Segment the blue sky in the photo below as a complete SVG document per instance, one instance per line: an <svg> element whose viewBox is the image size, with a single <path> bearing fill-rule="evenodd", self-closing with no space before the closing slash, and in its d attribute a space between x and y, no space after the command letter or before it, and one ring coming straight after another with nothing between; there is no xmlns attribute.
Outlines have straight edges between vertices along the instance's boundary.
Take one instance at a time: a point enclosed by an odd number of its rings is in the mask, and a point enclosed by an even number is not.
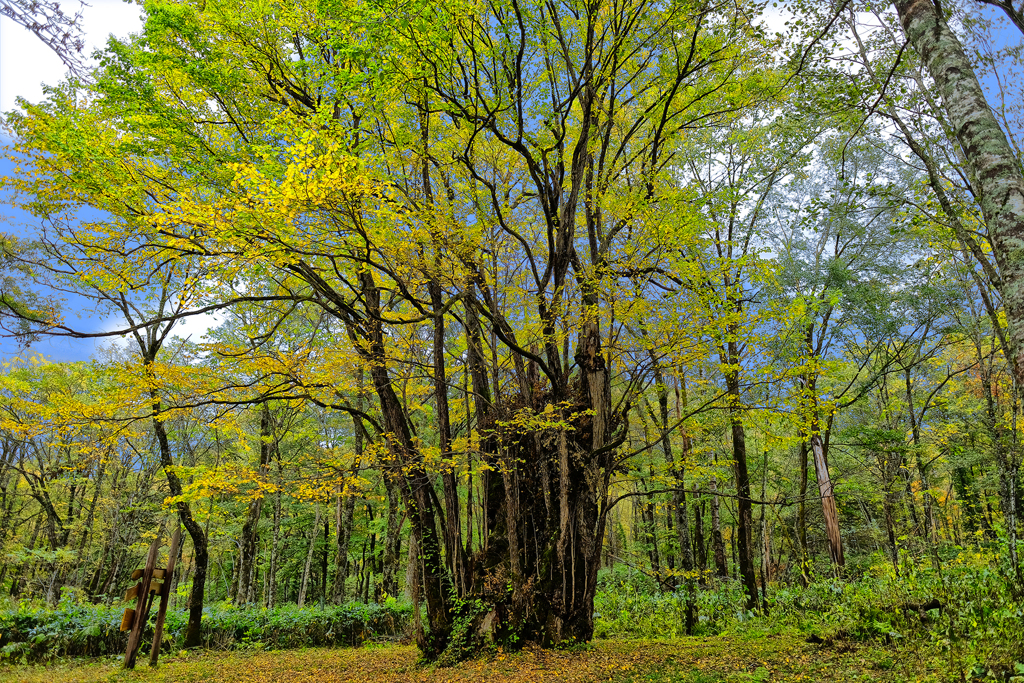
<svg viewBox="0 0 1024 683"><path fill-rule="evenodd" d="M65 76L65 68L61 60L26 30L6 18L0 17L0 113L15 109L17 96L36 102L42 99L42 83L55 84ZM125 36L141 27L141 7L118 0L89 0L89 5L82 9L87 54L104 45L109 35ZM39 353L54 361L73 361L89 359L99 344L109 344L109 340L96 341L61 338L44 338L27 350L19 349L15 340L0 337L0 359L7 360L12 356ZM4 197L0 197L0 230L19 235L31 235L39 223L33 217L7 204ZM89 316L79 317L74 312L86 308L85 301L67 301L65 312L66 318L90 330L103 329L103 321ZM0 157L0 175L9 175L14 163ZM78 3L62 2L65 12L78 12ZM0 126L0 145L10 142L7 132Z"/></svg>
<svg viewBox="0 0 1024 683"><path fill-rule="evenodd" d="M5 361L16 355L24 357L33 354L41 354L54 361L75 361L88 359L96 348L96 342L89 340L79 340L67 338L47 337L34 344L28 349L21 349L16 341L10 338L0 337L0 359ZM33 216L3 202L0 206L0 230L20 236L31 236L38 222ZM69 321L86 329L93 330L102 329L102 321L93 319L89 316L81 317L73 313L87 308L86 301L66 301L65 314ZM0 158L0 175L7 175L13 170L13 163L5 158Z"/></svg>

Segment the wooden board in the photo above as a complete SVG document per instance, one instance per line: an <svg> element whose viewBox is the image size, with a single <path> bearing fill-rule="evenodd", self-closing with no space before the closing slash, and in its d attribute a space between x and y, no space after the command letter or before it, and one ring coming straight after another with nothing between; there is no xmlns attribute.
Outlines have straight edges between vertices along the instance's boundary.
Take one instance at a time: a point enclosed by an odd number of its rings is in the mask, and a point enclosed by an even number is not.
<svg viewBox="0 0 1024 683"><path fill-rule="evenodd" d="M165 574L165 569L161 568L154 568L152 576L153 579L163 579ZM137 569L132 572L131 579L136 580L141 579L144 573L144 569Z"/></svg>
<svg viewBox="0 0 1024 683"><path fill-rule="evenodd" d="M130 631L134 622L135 610L131 608L127 608L124 613L120 627L119 631Z"/></svg>
<svg viewBox="0 0 1024 683"><path fill-rule="evenodd" d="M138 583L127 590L124 597L126 601L136 599L141 589L141 583ZM149 591L151 594L162 595L163 593L163 583L151 583Z"/></svg>

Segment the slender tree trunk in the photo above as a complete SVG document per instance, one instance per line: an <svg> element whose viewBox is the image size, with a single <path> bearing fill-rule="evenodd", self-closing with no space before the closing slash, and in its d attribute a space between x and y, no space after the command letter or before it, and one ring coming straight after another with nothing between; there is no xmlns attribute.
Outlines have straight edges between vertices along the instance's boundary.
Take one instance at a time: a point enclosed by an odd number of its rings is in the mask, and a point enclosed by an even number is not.
<svg viewBox="0 0 1024 683"><path fill-rule="evenodd" d="M12 528L11 521L15 499L13 492L9 494L9 489L13 482L15 490L17 485L17 474L12 474L6 467L3 476L0 480L2 483L2 494L0 506L3 511L0 517L0 548L4 547L8 534L16 534L18 528ZM10 442L5 441L5 452ZM4 569L6 570L7 566L5 562ZM13 452L9 457L13 458Z"/></svg>
<svg viewBox="0 0 1024 683"><path fill-rule="evenodd" d="M30 570L31 564L26 562L21 564L15 573L12 582L10 592L11 597L17 598L21 595L22 583L30 574ZM40 531L42 527L43 516L37 516L29 542L25 547L29 551L34 550L35 545Z"/></svg>
<svg viewBox="0 0 1024 683"><path fill-rule="evenodd" d="M323 543L321 554L320 581L320 597L321 605L326 605L328 597L328 589L329 561L331 544L330 537L330 515L324 515L322 519L324 524Z"/></svg>
<svg viewBox="0 0 1024 683"><path fill-rule="evenodd" d="M340 604L345 601L346 593L346 585L349 569L349 561L348 556L351 540L355 503L355 496L350 493L339 497L337 505L335 564L335 579L332 592L332 599L335 604Z"/></svg>
<svg viewBox="0 0 1024 683"><path fill-rule="evenodd" d="M257 555L257 546L258 526L262 513L264 498L262 493L248 504L240 541L238 577L238 586L236 596L236 603L247 604L253 599L252 588L255 578L255 562ZM273 427L273 418L267 404L262 404L260 421L260 443L257 476L260 480L266 480L272 453L276 447L276 439Z"/></svg>
<svg viewBox="0 0 1024 683"><path fill-rule="evenodd" d="M702 574L707 568L707 552L704 527L705 509L705 499L699 496L697 484L694 484L692 489L694 505L694 524L693 545L695 552L695 569L699 569Z"/></svg>
<svg viewBox="0 0 1024 683"><path fill-rule="evenodd" d="M968 533L972 535L980 528L984 518L980 511L973 480L968 473L967 469L961 466L954 469L952 479L957 495L961 502L963 525Z"/></svg>
<svg viewBox="0 0 1024 683"><path fill-rule="evenodd" d="M297 606L301 609L304 605L308 588L313 558L320 527L321 517L321 506L318 501L315 505L315 519L310 532L308 546L301 576L300 586L297 599Z"/></svg>
<svg viewBox="0 0 1024 683"><path fill-rule="evenodd" d="M821 502L833 572L838 573L844 565L845 561L836 503L827 460L827 447L829 428L822 428L817 392L818 370L810 370L804 379L804 388L809 402L806 431L810 436L809 442L805 447L812 456ZM817 353L813 344L813 330L809 327L806 332L805 343L809 354L816 359ZM806 483L802 481L802 487L806 496ZM805 450L803 457L807 455Z"/></svg>
<svg viewBox="0 0 1024 683"><path fill-rule="evenodd" d="M986 401L986 421L999 471L999 495L1001 506L1006 517L1010 562L1020 583L1024 584L1018 555L1016 519L1015 472L1016 455L1010 452L1014 450L1013 437L1007 434L1008 429L1000 423L992 382L992 368L982 356L980 347L976 346L979 358L982 364L981 379ZM991 519L987 520L989 528L994 528Z"/></svg>
<svg viewBox="0 0 1024 683"><path fill-rule="evenodd" d="M686 572L692 571L694 567L693 546L690 535L689 517L685 487L685 469L692 451L690 436L683 430L680 441L682 450L679 463L675 461L669 429L668 390L667 384L659 363L655 362L653 366L657 392L662 446L666 462L673 476L672 508L680 555L679 568ZM685 376L680 376L681 394L680 398L683 409L687 407Z"/></svg>
<svg viewBox="0 0 1024 683"><path fill-rule="evenodd" d="M76 564L82 569L85 565L84 558L87 545L94 534L95 509L102 492L102 487L106 473L106 469L101 462L96 468L94 490L94 494L90 503L83 529L79 541L76 556ZM3 542L2 534L0 534L0 546L2 548ZM0 527L4 523L0 521Z"/></svg>
<svg viewBox="0 0 1024 683"><path fill-rule="evenodd" d="M746 604L748 609L753 610L758 607L758 592L753 561L752 533L753 519L747 456L745 430L740 407L741 398L738 371L731 370L726 373L726 381L730 404L730 421L732 434L735 482L737 494L737 530L736 537L738 557L738 568L747 597ZM730 340L727 344L727 355L723 353L723 362L734 368L739 362L738 345Z"/></svg>
<svg viewBox="0 0 1024 683"><path fill-rule="evenodd" d="M435 412L440 450L444 459L451 458L451 433L445 360L445 327L443 311L443 295L441 287L436 275L428 281L428 290L434 315L432 348ZM466 580L461 533L461 515L458 494L457 478L454 463L446 464L441 473L444 498L443 534L447 566L457 598L462 598L466 588ZM430 106L425 94L423 104L419 108L419 120L423 154L420 170L422 187L427 206L433 208L434 200L428 152L430 145ZM440 255L435 253L435 266L440 272ZM443 236L436 234L437 242L436 249L440 250ZM394 590L398 591L396 578Z"/></svg>
<svg viewBox="0 0 1024 683"><path fill-rule="evenodd" d="M364 304L369 315L361 324L361 332L368 345L362 352L368 365L373 386L377 395L384 428L389 435L389 459L387 476L392 476L399 482L413 532L420 550L421 574L430 627L429 642L425 640L418 644L427 657L436 657L447 647L452 621L450 594L450 580L441 555L442 544L437 537L436 508L431 483L421 454L414 443L406 415L396 393L387 369L381 311L380 292L368 270L360 274Z"/></svg>
<svg viewBox="0 0 1024 683"><path fill-rule="evenodd" d="M811 437L811 446L820 495L822 500L822 507L825 519L826 531L829 543L830 558L834 567L837 571L843 567L845 561L842 544L836 503L821 438L817 433Z"/></svg>
<svg viewBox="0 0 1024 683"><path fill-rule="evenodd" d="M379 588L381 595L396 596L399 590L398 579L402 540L401 535L401 529L403 518L400 512L400 497L396 486L386 484L387 504L386 532L381 560L381 583Z"/></svg>
<svg viewBox="0 0 1024 683"><path fill-rule="evenodd" d="M721 578L728 578L728 571L724 539L721 527L720 499L717 493L717 478L713 476L708 479L711 492L711 537L716 575Z"/></svg>
<svg viewBox="0 0 1024 683"><path fill-rule="evenodd" d="M937 542L937 528L934 517L935 502L931 494L927 465L924 460L921 443L920 428L913 397L910 369L906 368L904 373L908 412L911 424L912 442L914 446L914 456L922 486L922 493L924 512L925 536L933 551Z"/></svg>
<svg viewBox="0 0 1024 683"><path fill-rule="evenodd" d="M273 608L277 603L277 577L279 566L281 535L282 507L282 495L279 488L275 493L275 497L273 513L273 527L269 561L267 572L267 588L266 607ZM278 478L280 481L280 463L278 469Z"/></svg>
<svg viewBox="0 0 1024 683"><path fill-rule="evenodd" d="M808 457L808 445L805 436L801 433L798 465L800 472L800 484L797 517L797 536L800 555L801 583L806 588L810 582L810 562L806 531L807 531L806 516L806 501L808 486L808 470L809 466Z"/></svg>
<svg viewBox="0 0 1024 683"><path fill-rule="evenodd" d="M638 501L638 510L640 514L641 523L638 535L646 550L653 574L661 577L660 556L657 539L657 523L654 511L654 505L651 499L651 494L647 494ZM639 483L640 487L645 493L648 489L647 482L641 478Z"/></svg>
<svg viewBox="0 0 1024 683"><path fill-rule="evenodd" d="M673 478L672 507L680 555L679 567L684 573L683 583L686 591L685 622L684 626L686 635L693 635L696 624L696 582L693 572L695 568L693 545L690 534L689 517L685 485L685 469L691 457L692 445L689 434L684 430L680 439L681 450L679 462L675 462L670 434L668 403L668 388L659 363L655 361L652 354L653 366L658 398L660 427L664 455ZM680 374L677 378L677 416L679 410L687 408L688 400L685 375Z"/></svg>
<svg viewBox="0 0 1024 683"><path fill-rule="evenodd" d="M772 558L770 538L765 505L769 453L766 448L764 458L761 481L760 500L760 518L759 522L761 547L761 606L766 615L768 611L767 592L770 579Z"/></svg>
<svg viewBox="0 0 1024 683"><path fill-rule="evenodd" d="M338 495L336 517L335 579L332 591L332 601L336 604L341 604L346 599L346 584L350 568L348 555L351 542L356 496L354 491L348 491L346 483ZM363 411L364 401L363 393L364 383L364 372L361 367L356 370L356 385L355 406L358 412L352 414L354 441L354 459L350 474L350 479L355 479L361 471L365 445L368 438L362 418L358 413Z"/></svg>
<svg viewBox="0 0 1024 683"><path fill-rule="evenodd" d="M895 482L889 482L883 497L883 509L886 526L887 537L891 559L894 569L898 576L898 548L895 529L895 494L890 489Z"/></svg>
<svg viewBox="0 0 1024 683"><path fill-rule="evenodd" d="M172 496L180 497L176 505L181 522L188 532L193 544L194 552L194 572L192 588L189 601L189 619L184 642L185 647L199 647L201 643L201 622L209 558L206 532L193 517L189 504L185 500L180 500L183 490L180 480L172 468L174 464L169 441L161 414L162 410L159 397L155 393L151 394L153 405L153 426L159 446L161 465L164 469Z"/></svg>
<svg viewBox="0 0 1024 683"><path fill-rule="evenodd" d="M435 415L442 458L448 460L452 457L447 378L445 370L445 330L444 317L439 313L443 307L442 290L435 278L428 283L432 306L436 313L433 326L433 360ZM466 582L461 532L461 516L457 480L454 463L444 465L441 475L443 485L445 514L444 536L448 569L453 580L459 598L465 594ZM424 182L429 188L429 180Z"/></svg>

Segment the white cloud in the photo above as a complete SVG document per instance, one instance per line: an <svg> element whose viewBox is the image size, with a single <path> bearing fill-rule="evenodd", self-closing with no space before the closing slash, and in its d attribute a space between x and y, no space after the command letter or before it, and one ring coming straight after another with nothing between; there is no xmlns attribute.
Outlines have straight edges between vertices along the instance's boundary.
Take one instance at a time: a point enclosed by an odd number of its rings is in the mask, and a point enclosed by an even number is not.
<svg viewBox="0 0 1024 683"><path fill-rule="evenodd" d="M176 324L172 331L174 335L182 338L189 339L193 342L198 343L205 341L204 336L208 331L220 325L228 318L225 314L208 314L191 316L180 321Z"/></svg>
<svg viewBox="0 0 1024 683"><path fill-rule="evenodd" d="M61 60L32 33L5 17L0 17L0 113L15 109L16 97L23 97L32 103L42 100L42 84L55 85L65 77L67 70ZM134 4L113 0L89 0L90 4L83 8L82 24L86 43L85 53L87 57L96 49L104 46L110 33L122 38L141 29L141 8ZM78 12L78 3L64 1L61 6L69 15Z"/></svg>

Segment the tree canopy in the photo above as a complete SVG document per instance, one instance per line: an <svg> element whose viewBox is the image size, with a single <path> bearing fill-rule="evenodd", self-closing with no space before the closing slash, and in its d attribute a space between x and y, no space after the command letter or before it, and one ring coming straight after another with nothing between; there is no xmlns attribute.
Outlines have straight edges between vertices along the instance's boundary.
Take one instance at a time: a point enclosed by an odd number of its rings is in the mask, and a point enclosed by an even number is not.
<svg viewBox="0 0 1024 683"><path fill-rule="evenodd" d="M1017 416L1024 369L1024 282L1019 258L1024 202L1015 107L990 107L979 78L1012 64L1015 48L984 54L993 16L978 3L796 3L776 11L761 2L686 0L266 2L152 0L139 35L109 42L89 79L72 78L8 116L17 171L2 186L40 221L34 238L5 237L0 306L9 332L117 340L91 364L8 363L1 402L0 541L18 561L0 560L0 584L57 597L61 583L105 596L124 574L146 524L173 512L191 539L188 642L195 644L210 591L238 603L391 598L407 589L416 608L418 645L428 658L454 662L484 642L555 645L592 639L599 569L623 561L688 592L734 573L750 610L764 609L772 581L848 572L851 559L876 550L895 566L904 552L938 563L944 546L1001 538L1016 573L1021 494ZM64 319L61 300L88 301L106 329L82 329ZM175 337L184 321L215 311L220 323L198 340ZM27 545L7 530L33 529Z"/></svg>

